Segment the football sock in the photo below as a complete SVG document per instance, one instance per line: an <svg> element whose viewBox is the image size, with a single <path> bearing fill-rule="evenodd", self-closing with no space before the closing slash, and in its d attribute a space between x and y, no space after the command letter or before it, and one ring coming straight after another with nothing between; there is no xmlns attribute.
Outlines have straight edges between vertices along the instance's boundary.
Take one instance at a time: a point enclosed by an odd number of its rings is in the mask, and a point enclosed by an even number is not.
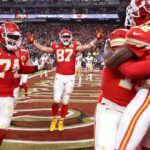
<svg viewBox="0 0 150 150"><path fill-rule="evenodd" d="M53 116L57 116L59 108L59 104L55 103L53 103L52 106L52 114Z"/></svg>
<svg viewBox="0 0 150 150"><path fill-rule="evenodd" d="M68 110L68 105L62 105L61 112L61 118L65 118L66 114L67 116Z"/></svg>
<svg viewBox="0 0 150 150"><path fill-rule="evenodd" d="M1 129L0 130L0 145L2 145L3 140L5 137L7 130Z"/></svg>

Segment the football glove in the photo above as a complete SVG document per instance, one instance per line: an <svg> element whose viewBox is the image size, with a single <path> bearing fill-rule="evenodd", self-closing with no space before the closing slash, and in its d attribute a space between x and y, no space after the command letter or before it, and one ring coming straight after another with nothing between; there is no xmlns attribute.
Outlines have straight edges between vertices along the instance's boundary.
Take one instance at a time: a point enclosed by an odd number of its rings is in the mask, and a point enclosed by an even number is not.
<svg viewBox="0 0 150 150"><path fill-rule="evenodd" d="M96 32L96 37L99 41L101 39L102 35L102 30L97 29Z"/></svg>
<svg viewBox="0 0 150 150"><path fill-rule="evenodd" d="M35 40L35 36L34 33L30 33L27 35L27 39L30 44L33 44Z"/></svg>

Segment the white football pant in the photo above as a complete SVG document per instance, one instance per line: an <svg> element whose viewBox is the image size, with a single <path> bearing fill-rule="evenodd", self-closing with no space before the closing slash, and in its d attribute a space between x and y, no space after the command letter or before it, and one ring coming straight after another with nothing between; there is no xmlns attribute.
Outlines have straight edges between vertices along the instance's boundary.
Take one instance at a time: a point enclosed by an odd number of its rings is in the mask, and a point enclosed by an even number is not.
<svg viewBox="0 0 150 150"><path fill-rule="evenodd" d="M59 103L61 102L61 98L62 98L62 102L65 106L66 105L68 104L70 99L70 95L72 94L75 82L75 75L62 75L57 73L55 77L54 86L54 101L55 103Z"/></svg>
<svg viewBox="0 0 150 150"><path fill-rule="evenodd" d="M116 149L123 150L136 150L136 149L141 142L141 145L145 147L150 148L150 107L150 97L149 90L145 89L140 89L134 98L127 107L120 122L120 123L117 134L116 143Z"/></svg>
<svg viewBox="0 0 150 150"><path fill-rule="evenodd" d="M15 99L12 97L0 97L0 129L8 129L8 128L10 125L11 120L13 115L14 109L14 105Z"/></svg>
<svg viewBox="0 0 150 150"><path fill-rule="evenodd" d="M107 99L103 98L102 97L101 105L99 102L97 105L96 112L95 117L96 115L95 134L95 150L114 150L115 146L115 142L116 136L117 131L119 122L122 116L123 110L124 112L125 107L118 105L114 103Z"/></svg>

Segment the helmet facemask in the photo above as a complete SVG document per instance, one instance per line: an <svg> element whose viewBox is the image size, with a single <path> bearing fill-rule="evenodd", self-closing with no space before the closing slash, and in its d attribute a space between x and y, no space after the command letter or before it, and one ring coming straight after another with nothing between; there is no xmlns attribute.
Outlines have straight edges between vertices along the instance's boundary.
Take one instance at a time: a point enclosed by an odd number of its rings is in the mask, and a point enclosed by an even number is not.
<svg viewBox="0 0 150 150"><path fill-rule="evenodd" d="M7 50L10 51L14 51L18 49L18 47L21 47L22 37L21 39L21 34L17 29L16 31L10 28L11 29L7 29L7 28L4 23L2 26L1 24L1 28L3 28L3 33L2 31L1 36L4 40L4 44Z"/></svg>

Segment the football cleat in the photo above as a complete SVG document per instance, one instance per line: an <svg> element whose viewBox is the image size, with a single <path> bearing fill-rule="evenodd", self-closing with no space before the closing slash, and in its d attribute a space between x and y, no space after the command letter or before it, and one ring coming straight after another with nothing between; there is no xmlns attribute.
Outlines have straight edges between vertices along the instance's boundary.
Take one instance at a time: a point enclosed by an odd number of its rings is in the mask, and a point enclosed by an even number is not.
<svg viewBox="0 0 150 150"><path fill-rule="evenodd" d="M56 127L57 123L57 118L53 118L51 122L51 124L49 130L50 131L54 131Z"/></svg>
<svg viewBox="0 0 150 150"><path fill-rule="evenodd" d="M64 129L64 123L61 119L58 123L58 131L63 131Z"/></svg>

